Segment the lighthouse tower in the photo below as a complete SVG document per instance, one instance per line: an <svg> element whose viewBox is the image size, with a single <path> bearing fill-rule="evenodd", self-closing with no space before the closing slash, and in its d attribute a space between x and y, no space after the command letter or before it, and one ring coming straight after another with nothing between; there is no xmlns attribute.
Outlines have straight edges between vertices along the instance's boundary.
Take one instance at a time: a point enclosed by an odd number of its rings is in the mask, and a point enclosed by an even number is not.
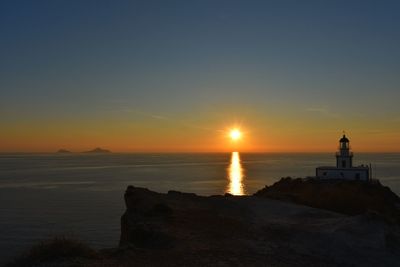
<svg viewBox="0 0 400 267"><path fill-rule="evenodd" d="M353 153L351 152L350 151L349 139L344 134L342 138L339 141L339 150L336 154L336 167L339 168L352 168L353 157Z"/></svg>

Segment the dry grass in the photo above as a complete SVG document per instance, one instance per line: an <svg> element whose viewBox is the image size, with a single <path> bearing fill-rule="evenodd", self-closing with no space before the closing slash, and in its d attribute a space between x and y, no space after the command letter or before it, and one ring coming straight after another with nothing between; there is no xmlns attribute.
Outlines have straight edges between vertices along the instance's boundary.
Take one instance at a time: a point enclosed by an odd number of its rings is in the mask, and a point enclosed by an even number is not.
<svg viewBox="0 0 400 267"><path fill-rule="evenodd" d="M58 261L65 261L78 260L93 259L98 257L98 253L87 245L77 239L69 238L63 236L59 237L55 237L49 240L43 241L33 246L27 251L15 259L9 264L7 266L11 267L38 266L51 266L51 262ZM81 266L78 263L74 266Z"/></svg>

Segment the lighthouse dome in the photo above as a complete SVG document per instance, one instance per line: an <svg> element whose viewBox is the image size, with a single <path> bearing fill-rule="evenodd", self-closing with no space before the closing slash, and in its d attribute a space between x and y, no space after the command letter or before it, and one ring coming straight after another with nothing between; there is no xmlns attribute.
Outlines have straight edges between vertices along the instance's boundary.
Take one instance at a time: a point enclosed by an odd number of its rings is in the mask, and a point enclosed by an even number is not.
<svg viewBox="0 0 400 267"><path fill-rule="evenodd" d="M344 135L343 136L340 140L341 143L349 143L349 139Z"/></svg>

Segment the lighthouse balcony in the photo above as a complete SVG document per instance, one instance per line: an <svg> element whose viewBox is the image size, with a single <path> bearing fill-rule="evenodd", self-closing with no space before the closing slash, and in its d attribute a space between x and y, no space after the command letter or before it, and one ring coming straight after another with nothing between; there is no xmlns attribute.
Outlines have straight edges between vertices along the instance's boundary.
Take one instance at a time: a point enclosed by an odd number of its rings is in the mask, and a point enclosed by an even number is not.
<svg viewBox="0 0 400 267"><path fill-rule="evenodd" d="M353 152L352 152L338 151L340 152L336 152L335 155L336 156L346 156L353 157Z"/></svg>

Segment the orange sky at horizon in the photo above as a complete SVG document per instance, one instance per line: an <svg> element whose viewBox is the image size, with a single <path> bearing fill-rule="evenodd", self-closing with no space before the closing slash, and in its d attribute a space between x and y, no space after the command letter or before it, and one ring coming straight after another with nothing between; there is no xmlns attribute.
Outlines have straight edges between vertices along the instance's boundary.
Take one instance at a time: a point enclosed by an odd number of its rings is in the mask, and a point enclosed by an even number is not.
<svg viewBox="0 0 400 267"><path fill-rule="evenodd" d="M0 133L0 152L54 152L62 148L75 152L88 151L98 146L116 152L229 152L233 151L248 152L281 152L285 153L314 152L335 152L343 131L333 123L328 127L310 127L317 121L309 119L299 122L294 118L290 120L286 118L277 119L258 116L249 116L250 119L231 120L232 122L207 118L199 119L199 123L183 123L172 120L158 118L154 119L142 118L134 123L123 119L119 121L93 120L89 123L85 120L78 122L55 121L29 122L11 125ZM370 131L356 124L354 129L347 128L347 134L351 142L352 149L357 152L400 152L399 136L396 129L392 131ZM229 130L236 127L244 134L240 140L233 142L229 137Z"/></svg>

